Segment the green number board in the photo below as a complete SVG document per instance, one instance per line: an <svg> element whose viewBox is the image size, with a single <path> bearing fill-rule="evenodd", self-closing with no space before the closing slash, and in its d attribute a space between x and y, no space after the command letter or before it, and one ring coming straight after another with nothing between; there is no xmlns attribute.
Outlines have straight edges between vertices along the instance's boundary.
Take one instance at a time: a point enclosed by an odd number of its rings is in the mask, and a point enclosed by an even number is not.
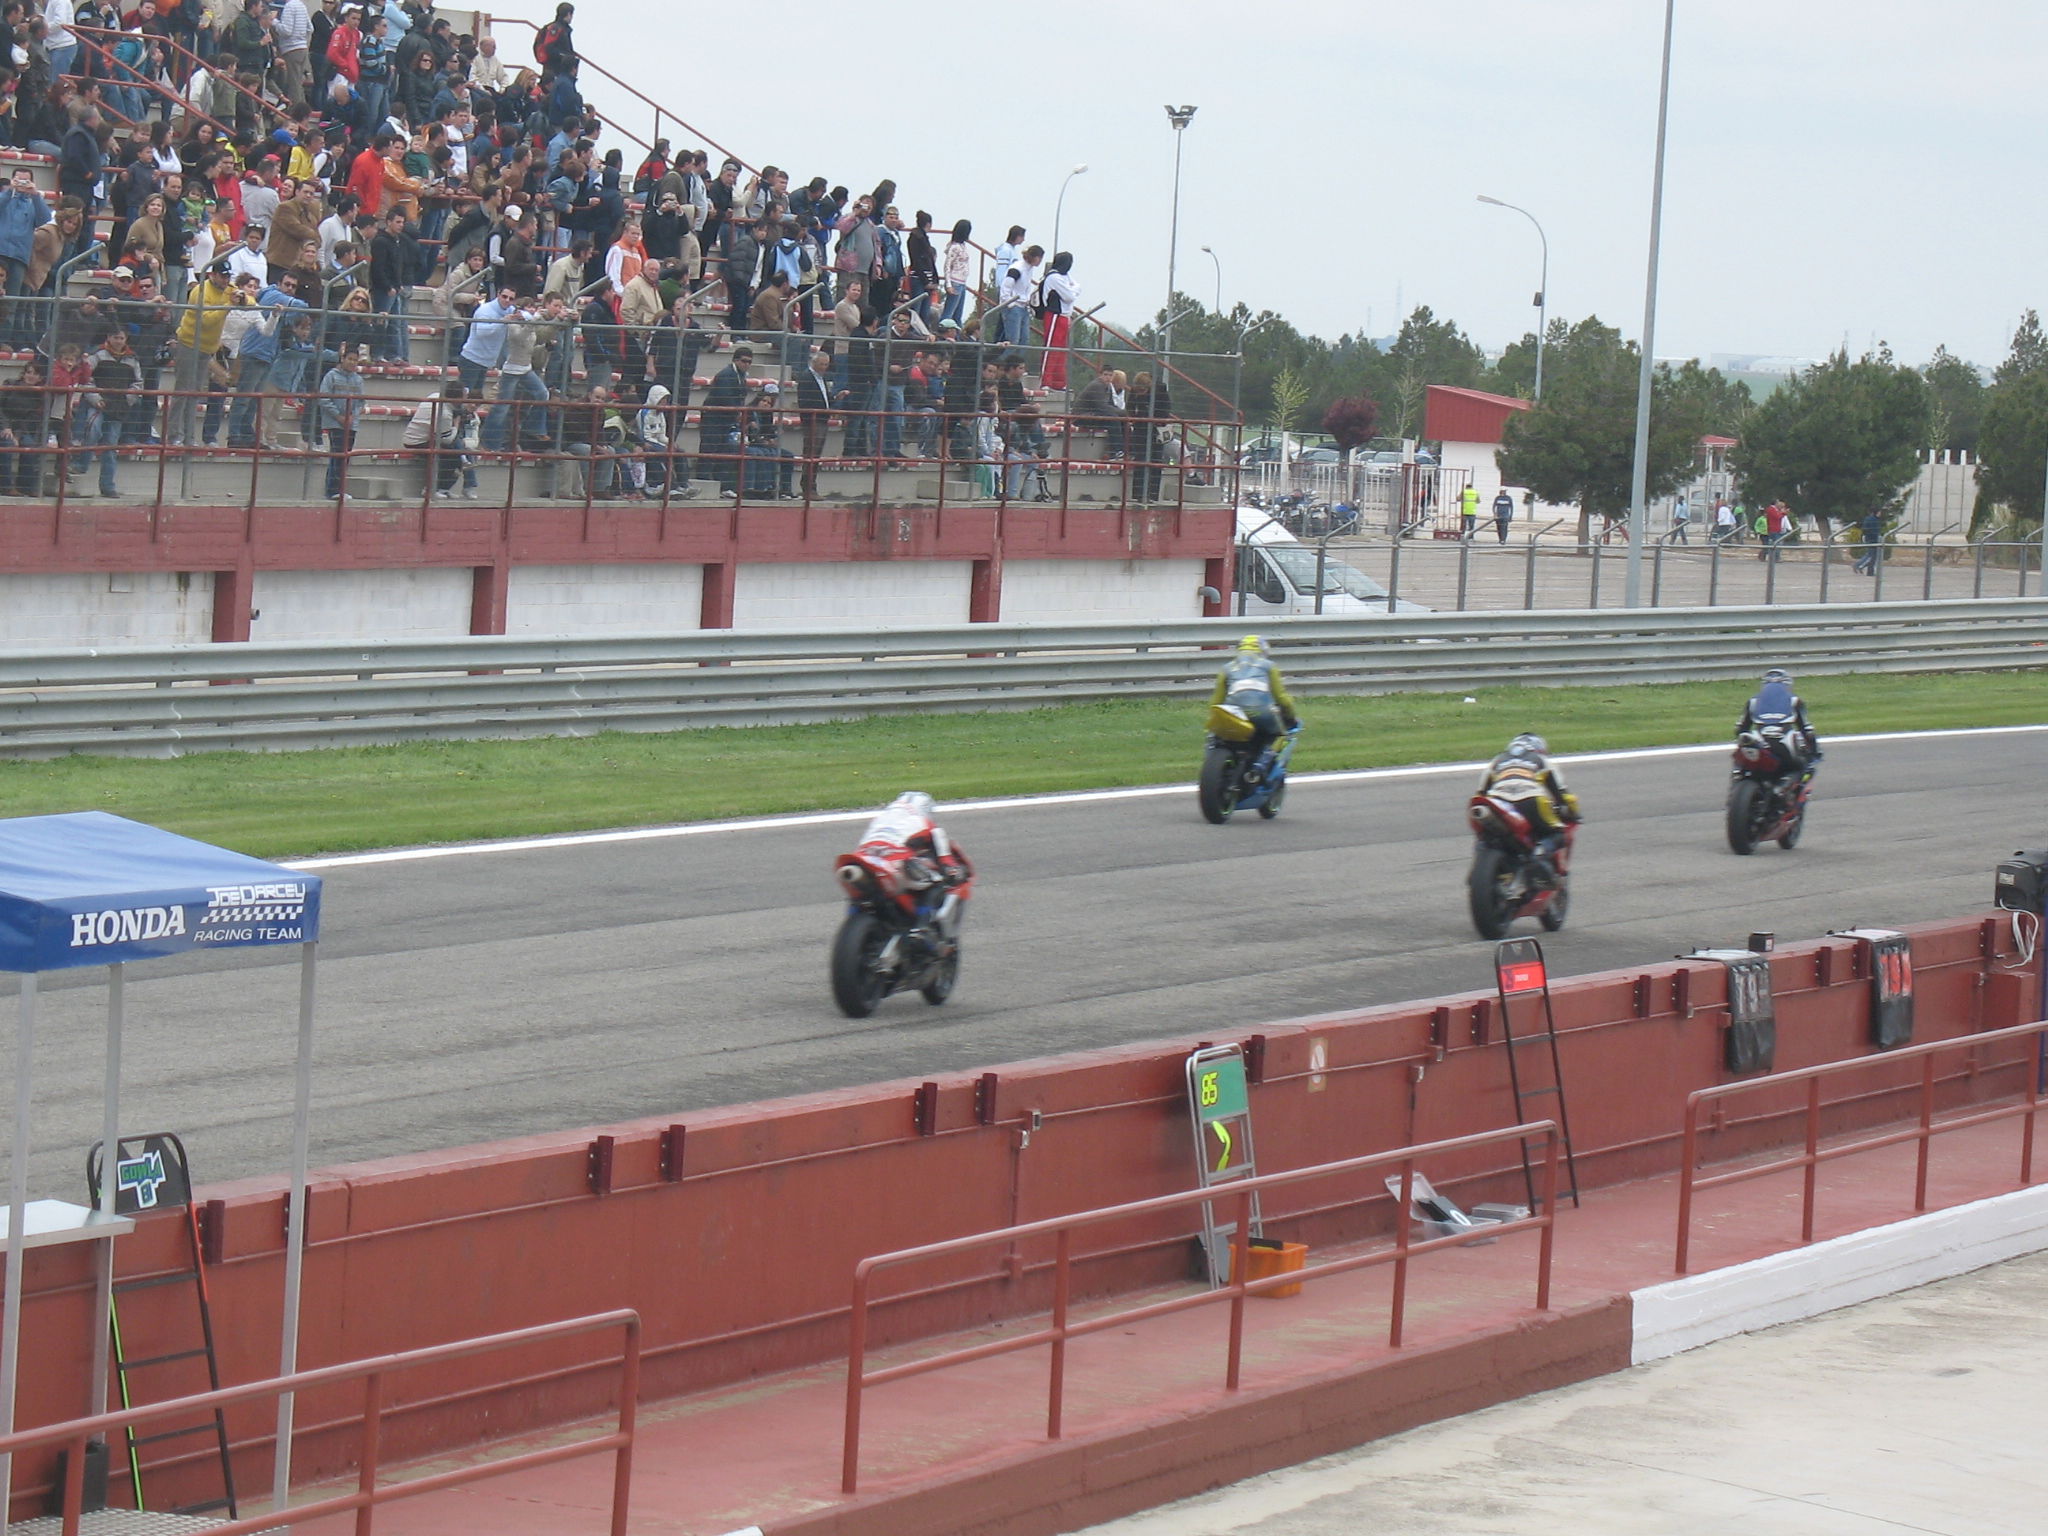
<svg viewBox="0 0 2048 1536"><path fill-rule="evenodd" d="M1203 1123L1240 1117L1248 1112L1248 1100L1243 1058L1234 1055L1202 1061L1196 1071L1196 1110Z"/></svg>

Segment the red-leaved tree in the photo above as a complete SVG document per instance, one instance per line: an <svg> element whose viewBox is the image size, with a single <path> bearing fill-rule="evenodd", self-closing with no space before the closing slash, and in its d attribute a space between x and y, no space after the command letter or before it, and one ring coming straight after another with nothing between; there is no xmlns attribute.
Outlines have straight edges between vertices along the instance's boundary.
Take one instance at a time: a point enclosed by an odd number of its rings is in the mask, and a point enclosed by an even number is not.
<svg viewBox="0 0 2048 1536"><path fill-rule="evenodd" d="M1322 429L1333 438L1341 450L1347 452L1368 442L1375 435L1379 414L1379 406L1375 401L1362 395L1340 398L1332 403L1323 417Z"/></svg>

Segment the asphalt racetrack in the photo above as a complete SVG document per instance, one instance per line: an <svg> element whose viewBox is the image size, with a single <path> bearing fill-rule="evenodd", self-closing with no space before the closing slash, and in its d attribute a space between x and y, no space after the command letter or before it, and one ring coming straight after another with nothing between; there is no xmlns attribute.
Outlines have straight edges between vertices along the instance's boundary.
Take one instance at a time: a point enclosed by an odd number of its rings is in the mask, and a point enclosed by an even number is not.
<svg viewBox="0 0 2048 1536"><path fill-rule="evenodd" d="M1191 787L942 810L945 823L979 866L959 990L943 1008L896 997L866 1021L848 1021L831 1006L824 964L841 911L829 870L864 818L822 817L644 837L538 840L553 845L317 862L327 880L312 1141L318 1166L902 1077L954 1072L1052 1053L1179 1035L1246 1032L1263 1021L1490 987L1489 950L1465 912L1463 805L1477 772L1457 767L1295 780L1280 818L1204 824ZM1994 864L2017 847L2048 843L2048 728L1830 742L1801 847L1734 857L1722 837L1727 750L1677 750L1563 761L1589 817L1578 844L1569 927L1545 941L1559 974L1646 964L1769 929L1788 942L1849 926L1895 926L1986 909ZM295 951L159 961L129 968L123 1129L180 1131L205 1182L287 1167L298 971ZM47 978L39 1027L30 1195L81 1198L84 1149L100 1133L104 972Z"/></svg>

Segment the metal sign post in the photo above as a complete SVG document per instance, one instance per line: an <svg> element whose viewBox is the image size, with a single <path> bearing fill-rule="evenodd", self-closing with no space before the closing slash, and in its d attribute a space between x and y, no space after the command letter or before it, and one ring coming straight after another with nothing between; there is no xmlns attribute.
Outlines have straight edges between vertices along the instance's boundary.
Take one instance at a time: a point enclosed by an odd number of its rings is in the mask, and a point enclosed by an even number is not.
<svg viewBox="0 0 2048 1536"><path fill-rule="evenodd" d="M1187 1057L1186 1072L1199 1186L1207 1190L1257 1176L1244 1056L1240 1045L1205 1046ZM1212 1201L1201 1203L1203 1226L1202 1245L1212 1289L1226 1282L1235 1223L1218 1224ZM1256 1193L1251 1202L1251 1231L1246 1238L1262 1235L1262 1215Z"/></svg>
<svg viewBox="0 0 2048 1536"><path fill-rule="evenodd" d="M1576 1209L1580 1201L1557 1032L1548 979L1547 964L1540 942L1533 938L1514 938L1497 942L1495 953L1496 992L1515 1108L1515 1123L1527 1123L1533 1118L1555 1118L1561 1134L1568 1186L1557 1193L1570 1196ZM1540 1000L1540 1035L1527 1029L1518 1039L1513 1014L1514 999L1532 995ZM1528 1210L1539 1210L1534 1162L1527 1139L1520 1143ZM1519 1048L1540 1042L1547 1041L1547 1052L1539 1054L1537 1079L1525 1082ZM1553 1096L1556 1101L1554 1116L1530 1113L1530 1100ZM1548 1082L1539 1075L1547 1069Z"/></svg>

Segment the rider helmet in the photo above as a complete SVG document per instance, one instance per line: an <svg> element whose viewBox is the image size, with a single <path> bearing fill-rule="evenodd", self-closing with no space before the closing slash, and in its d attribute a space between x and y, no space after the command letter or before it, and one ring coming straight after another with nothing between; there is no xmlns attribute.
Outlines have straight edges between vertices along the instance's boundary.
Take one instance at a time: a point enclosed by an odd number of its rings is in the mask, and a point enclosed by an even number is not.
<svg viewBox="0 0 2048 1536"><path fill-rule="evenodd" d="M1538 756L1547 756L1547 743L1541 736L1530 733L1522 733L1514 737L1508 744L1508 753L1513 754L1528 754Z"/></svg>
<svg viewBox="0 0 2048 1536"><path fill-rule="evenodd" d="M1261 637L1255 634L1247 634L1240 641L1237 648L1240 653L1251 653L1264 654L1266 647Z"/></svg>
<svg viewBox="0 0 2048 1536"><path fill-rule="evenodd" d="M1762 681L1764 685L1777 684L1789 686L1793 683L1793 677L1786 669L1773 667L1763 674Z"/></svg>
<svg viewBox="0 0 2048 1536"><path fill-rule="evenodd" d="M935 802L932 796L927 793L919 791L907 791L898 795L891 803L891 808L909 811L929 821L935 819Z"/></svg>

